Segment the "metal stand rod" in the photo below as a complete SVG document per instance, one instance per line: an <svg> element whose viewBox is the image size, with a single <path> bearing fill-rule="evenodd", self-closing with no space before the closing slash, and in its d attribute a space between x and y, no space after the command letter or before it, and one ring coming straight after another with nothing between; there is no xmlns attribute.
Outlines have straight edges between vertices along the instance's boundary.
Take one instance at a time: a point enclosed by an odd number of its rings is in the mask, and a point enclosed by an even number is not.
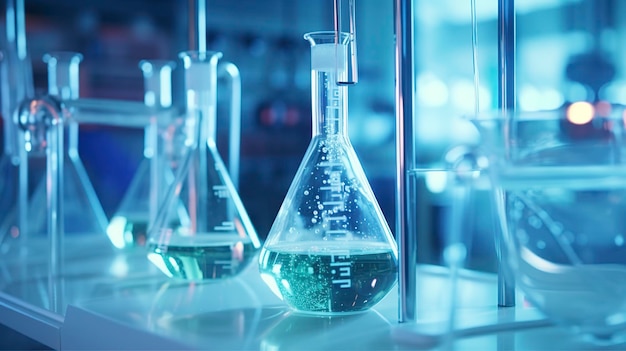
<svg viewBox="0 0 626 351"><path fill-rule="evenodd" d="M188 16L189 26L189 50L198 51L202 52L207 50L206 45L207 18L206 13L207 9L206 4L206 0L189 0L189 12Z"/></svg>
<svg viewBox="0 0 626 351"><path fill-rule="evenodd" d="M499 106L502 112L515 110L515 11L514 0L498 0L498 67L500 80L498 85L499 93ZM515 306L515 283L506 279L503 273L503 244L501 240L496 240L496 247L498 259L498 305L502 307L508 307Z"/></svg>
<svg viewBox="0 0 626 351"><path fill-rule="evenodd" d="M395 55L396 77L396 197L396 236L398 244L399 260L399 275L398 279L399 299L399 322L408 322L416 320L416 275L417 253L417 236L409 230L410 226L408 210L411 198L408 193L408 171L414 163L414 112L415 73L413 42L414 26L414 0L396 0L394 12L394 28L396 39L396 51Z"/></svg>

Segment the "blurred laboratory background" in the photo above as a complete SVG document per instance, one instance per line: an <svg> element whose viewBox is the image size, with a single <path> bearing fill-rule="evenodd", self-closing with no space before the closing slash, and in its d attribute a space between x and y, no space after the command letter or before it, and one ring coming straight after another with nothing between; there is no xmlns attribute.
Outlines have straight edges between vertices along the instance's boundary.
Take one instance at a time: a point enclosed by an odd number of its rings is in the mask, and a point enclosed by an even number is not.
<svg viewBox="0 0 626 351"><path fill-rule="evenodd" d="M240 71L242 83L242 129L239 178L240 196L261 238L266 237L311 137L309 44L301 38L305 32L333 29L333 0L207 0L207 49L224 52L223 60L236 64ZM85 97L143 101L143 79L138 64L141 59L177 59L177 53L189 48L189 0L25 0L27 44L32 59L36 91L45 92L47 84L46 65L41 59L45 53L56 51L75 51L83 54L80 72L80 96ZM626 97L623 63L626 26L617 17L626 12L626 2L617 0L517 0L516 96L518 108L525 110L553 109L577 100L623 103ZM477 0L474 14L470 0L418 0L415 28L416 74L416 123L420 162L433 163L454 141L476 141L477 133L462 117L476 112L495 109L498 105L498 78L497 0ZM350 137L372 187L392 230L395 226L395 90L393 2L377 0L359 0L356 7L359 83L350 89L349 112ZM79 152L98 196L108 216L112 215L122 199L142 158L143 129L81 125ZM478 226L484 226L485 235L474 239L472 268L494 270L495 262L489 215L480 216ZM227 94L218 94L218 145L225 158L228 150ZM437 236L421 241L419 259L425 262L438 262ZM435 200L426 217L436 221ZM180 99L175 79L174 100Z"/></svg>
<svg viewBox="0 0 626 351"><path fill-rule="evenodd" d="M310 44L302 38L306 32L333 29L333 0L317 1L207 0L207 49L224 52L222 61L232 62L239 68L242 85L242 125L239 184L240 196L260 236L266 237L311 138ZM47 53L55 51L73 51L82 53L83 60L80 65L80 97L143 101L144 81L138 63L144 59L165 59L178 61L178 52L190 49L189 8L194 2L179 0L55 1L25 0L27 43L33 63L34 87L43 94L47 89L47 67L41 58ZM393 7L378 1L366 0L359 8L359 48L364 53L359 59L362 83L351 90L351 137L388 219L392 224L394 209L394 118ZM112 215L123 197L143 156L143 129L81 125L79 152L98 196L108 216ZM218 145L224 159L228 161L229 93L218 94ZM173 91L175 102L182 94L176 87L183 78L175 74Z"/></svg>

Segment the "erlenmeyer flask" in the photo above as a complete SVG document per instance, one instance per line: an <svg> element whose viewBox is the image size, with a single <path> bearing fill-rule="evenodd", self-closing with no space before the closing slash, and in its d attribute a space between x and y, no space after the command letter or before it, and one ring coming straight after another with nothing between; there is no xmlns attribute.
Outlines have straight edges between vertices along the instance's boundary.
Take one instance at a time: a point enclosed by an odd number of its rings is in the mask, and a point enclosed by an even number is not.
<svg viewBox="0 0 626 351"><path fill-rule="evenodd" d="M174 182L169 188L163 203L160 207L154 224L149 231L149 259L168 276L190 280L215 279L236 275L248 264L260 246L259 240L216 147L216 113L217 63L222 53L201 51L181 53L185 77L186 114L184 123L173 125L177 130L172 136L176 148L185 145L187 149L175 174Z"/></svg>
<svg viewBox="0 0 626 351"><path fill-rule="evenodd" d="M76 234L105 234L108 220L78 153L78 123L70 119L66 122L68 130L67 142L64 147L64 156L65 160L63 196L65 216L65 233L69 235ZM74 52L56 52L46 54L43 60L47 63L48 73L48 87L49 95L64 101L79 99L79 65L82 60L82 55ZM45 179L36 179L42 175L39 169L30 168L29 175L33 180L39 182L29 201L29 218L38 219L45 219L46 199L46 188ZM29 230L34 233L42 234L46 232L45 220L33 221L29 222ZM28 157L37 158L37 154Z"/></svg>
<svg viewBox="0 0 626 351"><path fill-rule="evenodd" d="M148 227L153 223L156 216L157 205L162 202L166 188L173 180L172 170L167 162L162 162L162 159L169 157L165 151L171 148L158 147L159 142L158 137L159 127L167 122L159 120L155 117L145 129L143 157L131 182L117 210L111 219L107 228L107 234L114 246L121 248L146 245ZM139 66L142 71L144 79L144 102L146 106L158 109L172 107L172 72L175 67L175 63L167 60L142 60Z"/></svg>
<svg viewBox="0 0 626 351"><path fill-rule="evenodd" d="M397 277L397 248L395 242L347 134L347 86L338 84L337 72L345 75L348 35L344 33L335 46L336 32L315 32L304 35L311 45L313 135L309 146L270 231L260 255L260 269L263 278L273 291L295 310L312 313L329 314L367 310L380 301L395 284Z"/></svg>

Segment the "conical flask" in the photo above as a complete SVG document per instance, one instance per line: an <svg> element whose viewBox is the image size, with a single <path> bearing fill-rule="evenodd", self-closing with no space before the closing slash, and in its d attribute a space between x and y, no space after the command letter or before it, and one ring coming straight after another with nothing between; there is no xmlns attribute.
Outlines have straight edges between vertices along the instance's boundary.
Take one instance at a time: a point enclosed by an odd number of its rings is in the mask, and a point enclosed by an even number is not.
<svg viewBox="0 0 626 351"><path fill-rule="evenodd" d="M376 304L392 289L397 279L397 248L392 235L347 134L347 86L338 84L337 74L345 74L348 35L344 33L336 44L336 34L332 32L311 32L304 36L311 44L313 134L312 139L264 244L259 259L261 275L270 288L292 308L305 313L324 314L350 313L366 310Z"/></svg>
<svg viewBox="0 0 626 351"><path fill-rule="evenodd" d="M64 177L63 196L65 216L65 233L69 235L80 234L105 234L108 220L78 153L78 140L79 128L78 123L70 118L66 123L68 131L68 137L64 149ZM48 73L48 94L64 101L79 99L79 65L82 60L82 54L73 52L53 52L45 55L43 60L47 63ZM29 230L34 233L41 234L46 233L45 221L38 219L45 219L46 199L46 188L45 179L37 179L43 176L41 170L30 167L28 176L35 182L39 182L29 201L29 218L33 218L29 225ZM28 157L33 159L39 156L35 153Z"/></svg>
<svg viewBox="0 0 626 351"><path fill-rule="evenodd" d="M170 165L166 160L169 156L170 147L158 146L164 142L171 142L170 138L159 138L160 127L168 122L159 120L155 117L145 129L144 140L143 158L118 208L112 217L107 228L107 234L116 248L123 248L137 246L144 246L147 241L148 227L155 221L158 203L162 203L166 188L173 182L173 174ZM175 62L166 60L142 60L139 66L142 71L144 79L144 102L146 106L161 110L172 106L172 72L175 67Z"/></svg>
<svg viewBox="0 0 626 351"><path fill-rule="evenodd" d="M185 75L186 114L184 123L171 126L179 130L171 136L177 144L186 146L186 151L180 165L175 171L175 177L160 207L154 224L149 231L149 251L148 258L168 276L190 280L203 280L225 278L238 274L250 261L260 246L258 237L216 147L216 133L217 63L222 53L197 51L180 53Z"/></svg>

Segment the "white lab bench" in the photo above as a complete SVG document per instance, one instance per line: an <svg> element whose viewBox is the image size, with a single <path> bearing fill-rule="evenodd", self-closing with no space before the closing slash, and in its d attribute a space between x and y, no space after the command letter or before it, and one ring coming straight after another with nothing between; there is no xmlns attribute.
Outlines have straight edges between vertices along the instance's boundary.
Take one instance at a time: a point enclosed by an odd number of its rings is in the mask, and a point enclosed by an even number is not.
<svg viewBox="0 0 626 351"><path fill-rule="evenodd" d="M379 350L440 349L447 347L442 319L449 301L447 292L448 274L444 268L436 266L418 266L418 322L398 324L397 319L398 301L396 288L371 311L346 316L324 317L301 315L291 312L267 287L261 279L255 261L237 277L215 282L187 282L168 279L152 265L141 249L119 251L113 248L105 237L88 236L77 238L67 238L67 259L65 265L65 278L49 286L44 253L30 260L28 265L18 264L5 256L0 263L0 323L57 350L122 349L227 350ZM459 285L458 316L455 329L461 337L454 340L454 350L570 350L595 348L558 327L554 326L519 296L517 307L497 309L496 304L496 275L479 272L463 272ZM48 292L55 287L62 301L60 312L51 312Z"/></svg>

